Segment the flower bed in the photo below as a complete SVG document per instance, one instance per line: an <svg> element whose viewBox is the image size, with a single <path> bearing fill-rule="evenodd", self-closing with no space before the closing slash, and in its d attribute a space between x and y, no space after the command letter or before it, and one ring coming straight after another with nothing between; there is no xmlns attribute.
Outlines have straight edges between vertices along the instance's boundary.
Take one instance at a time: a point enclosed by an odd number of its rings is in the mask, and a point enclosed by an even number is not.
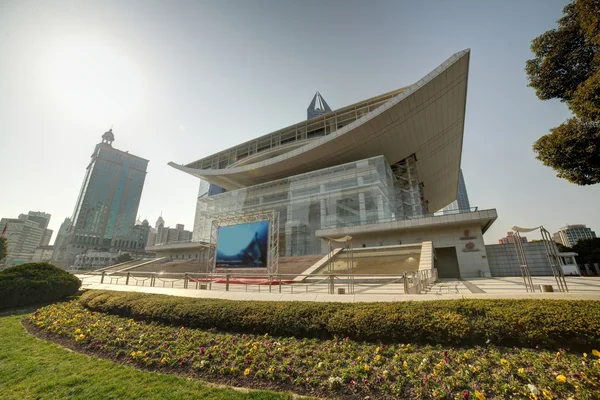
<svg viewBox="0 0 600 400"><path fill-rule="evenodd" d="M81 298L81 303L89 309L144 320L205 329L216 328L220 330L242 333L257 333L268 332L275 335L315 338L349 337L357 340L380 341L385 343L406 342L427 344L467 345L484 344L488 341L502 345L553 348L568 347L573 350L585 351L591 348L600 348L600 301L530 300L459 300L380 303L254 302L188 298L151 294L94 290L86 292Z"/></svg>
<svg viewBox="0 0 600 400"><path fill-rule="evenodd" d="M150 323L87 310L77 301L44 307L29 317L28 322L33 331L51 336L74 348L134 364L138 367L201 377L209 380L251 387L290 389L303 393L348 398L443 398L460 399L523 398L540 399L595 398L600 391L600 352L590 349L590 355L542 350L497 347L492 343L467 349L450 347L358 342L347 338L317 339L286 337L272 337L267 331L263 334L231 334Z"/></svg>

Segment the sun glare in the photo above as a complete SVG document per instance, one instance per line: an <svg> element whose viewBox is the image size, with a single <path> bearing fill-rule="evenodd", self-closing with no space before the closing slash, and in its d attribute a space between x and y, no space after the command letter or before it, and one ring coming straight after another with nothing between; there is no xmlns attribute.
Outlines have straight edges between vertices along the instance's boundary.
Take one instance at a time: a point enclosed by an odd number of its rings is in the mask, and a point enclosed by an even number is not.
<svg viewBox="0 0 600 400"><path fill-rule="evenodd" d="M45 53L42 65L49 101L73 117L105 121L127 117L136 112L142 104L146 88L146 80L142 69L131 60L122 49L106 40L101 40L94 38L72 38L62 40L53 48L49 48Z"/></svg>

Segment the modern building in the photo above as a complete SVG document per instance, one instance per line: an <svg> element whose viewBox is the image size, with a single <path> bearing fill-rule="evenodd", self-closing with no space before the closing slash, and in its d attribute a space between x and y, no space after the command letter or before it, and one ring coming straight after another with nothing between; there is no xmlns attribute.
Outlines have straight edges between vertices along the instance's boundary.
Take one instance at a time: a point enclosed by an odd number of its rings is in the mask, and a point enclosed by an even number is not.
<svg viewBox="0 0 600 400"><path fill-rule="evenodd" d="M36 248L34 252L30 261L33 262L50 262L53 252L54 248L55 247L47 245L43 245L45 246L40 246Z"/></svg>
<svg viewBox="0 0 600 400"><path fill-rule="evenodd" d="M553 234L553 240L567 247L572 247L581 239L592 239L597 237L595 232L590 229L583 224L577 224L573 225L567 225L559 229L559 231Z"/></svg>
<svg viewBox="0 0 600 400"><path fill-rule="evenodd" d="M471 206L470 205L469 199L463 174L462 169L460 169L459 177L458 194L457 199L441 210L441 214L447 214L456 213L462 211L470 211Z"/></svg>
<svg viewBox="0 0 600 400"><path fill-rule="evenodd" d="M67 217L61 224L55 239L53 246L53 254L50 260L55 260L57 257L57 251L63 244L65 237L66 239L66 234L69 230L72 224L71 219Z"/></svg>
<svg viewBox="0 0 600 400"><path fill-rule="evenodd" d="M317 91L307 109L307 120L309 120L327 113L332 112L330 107L318 91Z"/></svg>
<svg viewBox="0 0 600 400"><path fill-rule="evenodd" d="M44 241L51 235L52 231L47 228L51 215L46 213L40 212L29 211L28 214L20 214L18 218L2 218L0 221L0 230L6 228L5 236L7 239L8 255L2 264L7 267L20 264L31 261L36 248L43 245Z"/></svg>
<svg viewBox="0 0 600 400"><path fill-rule="evenodd" d="M156 230L155 243L152 245L157 246L170 244L183 243L189 243L192 239L192 232L185 230L183 224L176 224L176 228L164 227L164 222L163 220Z"/></svg>
<svg viewBox="0 0 600 400"><path fill-rule="evenodd" d="M499 244L514 244L515 242L514 236L514 232L510 231L511 232L507 232L507 236L500 239L498 240ZM528 242L527 237L523 236L521 236L521 241L522 243L526 243Z"/></svg>
<svg viewBox="0 0 600 400"><path fill-rule="evenodd" d="M490 273L482 235L497 218L496 210L478 210L438 216L431 214L458 199L470 51L465 50L455 54L416 83L315 117L186 164L168 163L173 167L226 190L226 192L209 196L203 194L201 181L193 234L193 241L210 241L212 222L221 218L258 212L275 211L279 213L279 255L284 256L322 254L328 252L328 239L351 235L355 246L380 246L432 242L436 256L436 264L441 277L467 277Z"/></svg>
<svg viewBox="0 0 600 400"><path fill-rule="evenodd" d="M56 252L55 262L63 266L73 265L77 255L89 251L144 251L148 234L140 233L140 229L135 229L135 222L146 174L148 160L113 147L114 135L111 129L102 135L102 142L97 144L91 156L75 207L71 225L65 230L65 236Z"/></svg>

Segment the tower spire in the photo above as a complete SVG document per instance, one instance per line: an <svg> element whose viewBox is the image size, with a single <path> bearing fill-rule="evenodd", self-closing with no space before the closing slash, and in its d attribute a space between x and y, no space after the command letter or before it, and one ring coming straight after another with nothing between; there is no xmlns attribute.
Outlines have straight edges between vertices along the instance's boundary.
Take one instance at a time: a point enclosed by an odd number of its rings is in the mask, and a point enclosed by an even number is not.
<svg viewBox="0 0 600 400"><path fill-rule="evenodd" d="M322 96L318 90L314 96L307 110L307 120L309 120L316 117L332 111L328 104Z"/></svg>

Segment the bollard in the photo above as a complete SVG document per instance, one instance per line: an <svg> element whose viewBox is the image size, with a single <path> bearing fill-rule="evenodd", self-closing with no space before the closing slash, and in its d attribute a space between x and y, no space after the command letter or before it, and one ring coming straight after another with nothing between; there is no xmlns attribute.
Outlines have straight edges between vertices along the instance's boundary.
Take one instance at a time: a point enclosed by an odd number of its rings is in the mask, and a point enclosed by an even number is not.
<svg viewBox="0 0 600 400"><path fill-rule="evenodd" d="M329 294L335 294L334 291L334 275L329 275Z"/></svg>
<svg viewBox="0 0 600 400"><path fill-rule="evenodd" d="M269 274L269 290L270 294L272 290L271 284L272 286L272 276L273 275Z"/></svg>
<svg viewBox="0 0 600 400"><path fill-rule="evenodd" d="M105 282L104 281L104 278L106 273L107 272L103 271L101 277L101 283Z"/></svg>
<svg viewBox="0 0 600 400"><path fill-rule="evenodd" d="M125 285L128 285L130 277L130 272L127 272L126 281Z"/></svg>
<svg viewBox="0 0 600 400"><path fill-rule="evenodd" d="M184 278L184 289L187 289L188 287L188 283L189 277L187 273L185 273Z"/></svg>
<svg viewBox="0 0 600 400"><path fill-rule="evenodd" d="M408 294L408 289L409 291L407 277L407 273L405 272L403 275L404 290L404 294Z"/></svg>
<svg viewBox="0 0 600 400"><path fill-rule="evenodd" d="M282 291L282 286L281 277L279 274L277 278L278 279L279 293L283 292Z"/></svg>
<svg viewBox="0 0 600 400"><path fill-rule="evenodd" d="M230 274L226 274L226 286L225 290L228 291L229 291L229 286Z"/></svg>

